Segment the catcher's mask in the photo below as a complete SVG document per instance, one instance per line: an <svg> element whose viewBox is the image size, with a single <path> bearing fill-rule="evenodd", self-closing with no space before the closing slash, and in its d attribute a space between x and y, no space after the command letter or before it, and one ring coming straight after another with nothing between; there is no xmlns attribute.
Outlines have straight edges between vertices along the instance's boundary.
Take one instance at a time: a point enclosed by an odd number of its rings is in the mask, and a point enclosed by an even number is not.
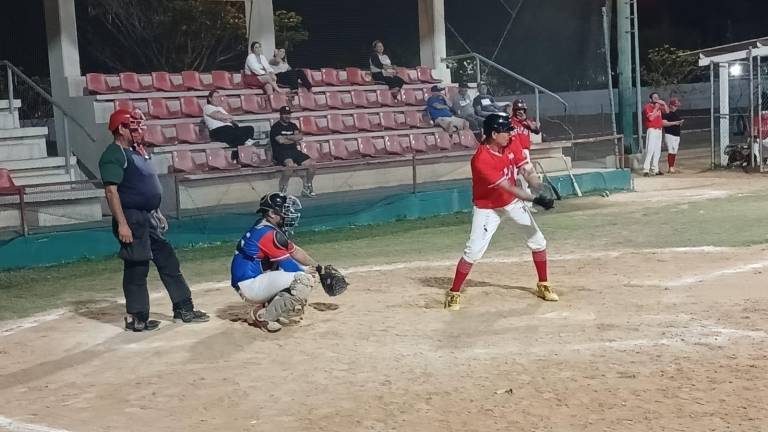
<svg viewBox="0 0 768 432"><path fill-rule="evenodd" d="M278 224L279 228L283 229L288 232L292 232L293 228L297 225L301 215L299 211L302 207L301 203L296 197L276 192L262 196L259 206L259 210L265 217L270 210L280 216L281 220Z"/></svg>

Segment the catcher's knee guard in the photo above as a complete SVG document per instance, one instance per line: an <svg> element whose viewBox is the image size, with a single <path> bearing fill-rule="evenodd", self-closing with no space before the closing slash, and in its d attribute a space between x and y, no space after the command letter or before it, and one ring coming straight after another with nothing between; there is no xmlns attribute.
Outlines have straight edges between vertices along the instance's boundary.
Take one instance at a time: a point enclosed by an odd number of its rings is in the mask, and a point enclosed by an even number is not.
<svg viewBox="0 0 768 432"><path fill-rule="evenodd" d="M290 293L297 298L302 300L305 305L315 284L315 279L309 274L302 272L297 272L289 288Z"/></svg>

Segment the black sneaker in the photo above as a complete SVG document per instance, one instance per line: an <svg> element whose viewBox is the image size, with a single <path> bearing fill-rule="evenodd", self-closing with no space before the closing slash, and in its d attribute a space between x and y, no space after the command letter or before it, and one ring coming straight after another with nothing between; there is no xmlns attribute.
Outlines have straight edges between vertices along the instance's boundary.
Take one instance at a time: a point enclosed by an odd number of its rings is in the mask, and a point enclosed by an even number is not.
<svg viewBox="0 0 768 432"><path fill-rule="evenodd" d="M146 321L142 321L134 317L129 322L128 317L125 317L125 330L130 331L138 332L145 331L152 331L158 329L161 321L150 319Z"/></svg>
<svg viewBox="0 0 768 432"><path fill-rule="evenodd" d="M180 320L185 323L194 323L207 322L210 320L210 316L206 313L202 311L198 310L175 310L173 316L174 322L178 322Z"/></svg>

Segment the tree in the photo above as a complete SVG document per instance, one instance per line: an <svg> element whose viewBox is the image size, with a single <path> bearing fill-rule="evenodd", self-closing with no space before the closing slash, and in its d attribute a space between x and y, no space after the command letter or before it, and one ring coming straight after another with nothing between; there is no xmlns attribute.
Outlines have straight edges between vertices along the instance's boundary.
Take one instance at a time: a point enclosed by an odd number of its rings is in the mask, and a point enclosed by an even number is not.
<svg viewBox="0 0 768 432"><path fill-rule="evenodd" d="M276 46L281 47L289 52L299 43L308 39L308 32L302 27L303 18L294 12L282 10L277 10L274 14L274 21Z"/></svg>
<svg viewBox="0 0 768 432"><path fill-rule="evenodd" d="M696 56L686 55L685 51L665 45L663 47L651 49L648 54L647 64L641 67L641 78L647 84L653 87L662 87L690 82L701 75L701 71L698 65Z"/></svg>

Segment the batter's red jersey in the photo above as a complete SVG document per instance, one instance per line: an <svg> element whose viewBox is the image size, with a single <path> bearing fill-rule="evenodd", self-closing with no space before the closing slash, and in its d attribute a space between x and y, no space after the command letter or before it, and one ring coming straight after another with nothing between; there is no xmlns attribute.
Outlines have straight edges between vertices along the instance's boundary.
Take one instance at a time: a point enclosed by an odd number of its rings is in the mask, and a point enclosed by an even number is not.
<svg viewBox="0 0 768 432"><path fill-rule="evenodd" d="M471 165L473 189L473 202L476 207L487 209L502 208L514 201L516 197L513 193L499 186L504 180L508 180L511 184L515 184L517 170L528 162L518 144L513 142L504 148L502 153L498 153L482 143L477 149L471 161Z"/></svg>
<svg viewBox="0 0 768 432"><path fill-rule="evenodd" d="M643 111L644 126L648 129L661 129L663 126L662 114L661 107L657 108L656 104L652 103L649 103L644 106Z"/></svg>
<svg viewBox="0 0 768 432"><path fill-rule="evenodd" d="M519 120L513 117L510 122L514 129L511 133L510 138L510 142L516 141L519 146L524 150L530 150L532 143L530 133L530 126L527 120Z"/></svg>

